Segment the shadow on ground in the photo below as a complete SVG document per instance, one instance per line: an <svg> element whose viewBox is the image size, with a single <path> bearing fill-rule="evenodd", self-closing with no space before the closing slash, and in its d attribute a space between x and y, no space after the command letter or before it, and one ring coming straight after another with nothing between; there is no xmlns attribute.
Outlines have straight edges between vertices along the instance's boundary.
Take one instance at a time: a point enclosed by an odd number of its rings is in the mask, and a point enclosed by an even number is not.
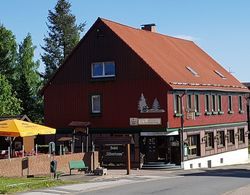
<svg viewBox="0 0 250 195"><path fill-rule="evenodd" d="M184 176L205 176L222 177L231 177L246 178L250 178L250 170L248 169L226 169L228 170L222 169L217 169L215 170L203 170L202 172L190 173L179 174L179 175Z"/></svg>

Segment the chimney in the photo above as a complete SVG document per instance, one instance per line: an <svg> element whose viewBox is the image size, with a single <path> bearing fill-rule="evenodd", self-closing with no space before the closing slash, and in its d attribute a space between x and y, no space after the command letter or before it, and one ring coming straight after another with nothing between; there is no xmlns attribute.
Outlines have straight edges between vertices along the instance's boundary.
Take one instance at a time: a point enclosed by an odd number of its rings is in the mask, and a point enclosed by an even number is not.
<svg viewBox="0 0 250 195"><path fill-rule="evenodd" d="M152 24L145 24L141 25L141 29L144 30L154 32L156 32L156 26L153 22Z"/></svg>

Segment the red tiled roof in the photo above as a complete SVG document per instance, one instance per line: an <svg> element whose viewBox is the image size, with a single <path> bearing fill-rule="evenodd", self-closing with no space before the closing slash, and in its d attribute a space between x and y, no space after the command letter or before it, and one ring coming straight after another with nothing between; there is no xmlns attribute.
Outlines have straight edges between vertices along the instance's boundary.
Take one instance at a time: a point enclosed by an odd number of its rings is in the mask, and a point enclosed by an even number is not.
<svg viewBox="0 0 250 195"><path fill-rule="evenodd" d="M104 23L116 34L139 56L167 83L174 89L196 89L230 91L237 91L248 92L250 91L233 76L220 65L206 53L193 42L156 33L130 27L111 21L104 19L100 19ZM190 67L199 75L197 76L193 75L186 67ZM222 74L225 78L222 78L218 73L214 72L217 71Z"/></svg>

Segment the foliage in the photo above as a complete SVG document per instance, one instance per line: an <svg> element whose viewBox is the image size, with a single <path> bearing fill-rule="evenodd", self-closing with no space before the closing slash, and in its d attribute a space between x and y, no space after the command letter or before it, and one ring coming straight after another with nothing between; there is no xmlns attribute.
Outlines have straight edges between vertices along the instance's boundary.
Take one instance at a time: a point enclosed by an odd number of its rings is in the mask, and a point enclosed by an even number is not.
<svg viewBox="0 0 250 195"><path fill-rule="evenodd" d="M16 93L14 93L12 92L12 88L5 76L0 74L0 116L7 115L15 115L20 114L20 112L22 111L21 104L20 106L21 102L17 97L16 99Z"/></svg>
<svg viewBox="0 0 250 195"><path fill-rule="evenodd" d="M38 71L39 65L39 61L33 61L34 55L35 46L33 46L32 39L30 34L28 34L25 38L23 42L19 45L18 62L16 68L16 83L15 88L17 93L17 97L22 101L21 105L23 109L22 114L26 114L30 117L32 121L40 122L41 117L42 118L41 102L41 97L37 95L41 85L41 80Z"/></svg>
<svg viewBox="0 0 250 195"><path fill-rule="evenodd" d="M16 50L17 46L16 42L15 37L11 31L6 29L3 25L0 25L0 74L5 75L6 79L8 79L8 81L12 83L13 79L14 69L16 61L16 57L17 53Z"/></svg>
<svg viewBox="0 0 250 195"><path fill-rule="evenodd" d="M54 12L50 10L49 11L47 27L49 28L48 36L44 38L45 44L43 47L44 53L41 57L45 65L45 80L49 79L52 75L62 63L64 59L68 56L77 43L79 42L80 38L80 34L84 29L85 23L80 23L82 24L77 25L75 16L71 14L71 4L66 0L58 0L57 4L56 4Z"/></svg>
<svg viewBox="0 0 250 195"><path fill-rule="evenodd" d="M49 177L44 177L26 178L2 178L4 177L0 178L0 194L2 194L18 192L26 191L35 189L51 187L60 185L76 183L76 182L70 181L54 180L47 178Z"/></svg>

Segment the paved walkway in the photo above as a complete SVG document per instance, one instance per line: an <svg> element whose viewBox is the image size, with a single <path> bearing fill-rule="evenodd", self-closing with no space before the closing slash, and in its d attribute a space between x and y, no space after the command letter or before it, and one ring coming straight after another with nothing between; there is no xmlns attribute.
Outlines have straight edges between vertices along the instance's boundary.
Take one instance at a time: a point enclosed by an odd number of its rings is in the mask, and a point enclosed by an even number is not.
<svg viewBox="0 0 250 195"><path fill-rule="evenodd" d="M163 179L168 179L180 177L185 177L181 175L186 174L192 172L192 173L199 172L204 170L192 170L187 171L181 170L131 170L131 175L126 175L126 170L108 170L108 175L102 176L98 176L78 174L62 176L61 179L64 180L75 180L80 181L85 183L69 185L55 187L41 190L37 190L30 192L22 193L29 195L35 195L42 194L40 195L62 194L66 194L70 193L73 194L81 192L86 192L99 189L103 189L112 187L117 186L148 181L158 180ZM247 185L229 192L222 195L250 195L250 185ZM228 166L209 169L205 169L205 171L220 169L250 169L250 164L245 165Z"/></svg>

